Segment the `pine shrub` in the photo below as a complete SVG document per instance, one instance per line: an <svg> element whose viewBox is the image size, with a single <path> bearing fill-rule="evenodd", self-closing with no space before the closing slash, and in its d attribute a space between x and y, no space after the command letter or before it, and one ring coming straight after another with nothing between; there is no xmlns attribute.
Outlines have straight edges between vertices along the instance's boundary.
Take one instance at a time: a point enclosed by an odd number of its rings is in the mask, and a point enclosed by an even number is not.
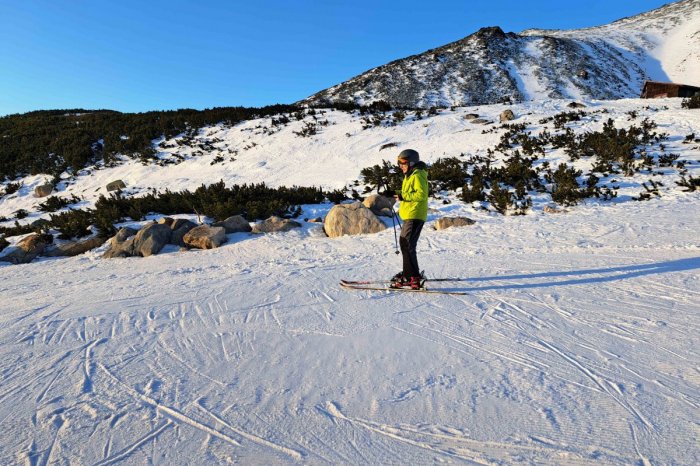
<svg viewBox="0 0 700 466"><path fill-rule="evenodd" d="M94 212L91 210L71 210L58 214L50 214L50 225L60 232L59 238L64 239L68 239L79 238L87 236L92 232L90 228L94 223Z"/></svg>
<svg viewBox="0 0 700 466"><path fill-rule="evenodd" d="M683 100L681 104L682 108L691 109L699 109L700 107L700 93L697 93L692 97Z"/></svg>
<svg viewBox="0 0 700 466"><path fill-rule="evenodd" d="M466 203L472 203L478 201L485 201L486 197L484 191L485 186L480 172L477 171L471 178L470 183L462 187L462 193L460 197L461 200Z"/></svg>
<svg viewBox="0 0 700 466"><path fill-rule="evenodd" d="M74 195L69 198L62 198L58 196L51 196L47 198L45 202L41 203L38 208L41 212L55 212L66 206L80 202L82 199Z"/></svg>
<svg viewBox="0 0 700 466"><path fill-rule="evenodd" d="M487 197L487 199L495 210L501 214L505 215L509 208L513 207L513 197L511 192L507 188L503 188L497 183L493 183L491 191Z"/></svg>
<svg viewBox="0 0 700 466"><path fill-rule="evenodd" d="M676 182L677 185L686 188L682 191L688 192L692 192L696 190L700 190L700 177L695 177L691 176L687 178L683 176L680 181Z"/></svg>
<svg viewBox="0 0 700 466"><path fill-rule="evenodd" d="M8 183L5 187L5 195L9 195L13 194L19 190L23 185L24 184L20 182L14 183L10 182L12 183Z"/></svg>
<svg viewBox="0 0 700 466"><path fill-rule="evenodd" d="M434 191L447 190L455 190L463 186L467 177L467 173L468 163L461 160L455 157L441 158L437 160L430 166L429 175L429 181Z"/></svg>
<svg viewBox="0 0 700 466"><path fill-rule="evenodd" d="M581 171L562 163L557 168L554 172L549 172L547 177L553 185L551 193L552 200L557 203L566 206L571 206L577 204L579 200L586 198L588 195L588 189L581 189L577 179L582 175Z"/></svg>
<svg viewBox="0 0 700 466"><path fill-rule="evenodd" d="M403 175L396 169L394 165L384 159L381 165L375 165L361 170L361 177L364 183L365 184L371 186L373 190L381 191L387 189L394 191L397 191L401 189Z"/></svg>

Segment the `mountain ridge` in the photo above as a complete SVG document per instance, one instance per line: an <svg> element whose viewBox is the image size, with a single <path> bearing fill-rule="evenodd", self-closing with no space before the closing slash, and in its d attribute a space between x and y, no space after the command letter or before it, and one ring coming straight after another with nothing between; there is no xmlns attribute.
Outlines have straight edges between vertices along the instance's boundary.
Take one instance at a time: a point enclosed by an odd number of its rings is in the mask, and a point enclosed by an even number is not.
<svg viewBox="0 0 700 466"><path fill-rule="evenodd" d="M638 97L645 80L677 81L700 86L700 4L697 0L683 0L635 16L627 17L605 25L573 30L527 29L520 33L505 32L498 26L485 27L459 40L373 68L344 82L321 91L299 102L303 104L324 105L346 102L365 105L382 99L395 107L424 108L435 106L476 105L555 98L592 99L603 100Z"/></svg>

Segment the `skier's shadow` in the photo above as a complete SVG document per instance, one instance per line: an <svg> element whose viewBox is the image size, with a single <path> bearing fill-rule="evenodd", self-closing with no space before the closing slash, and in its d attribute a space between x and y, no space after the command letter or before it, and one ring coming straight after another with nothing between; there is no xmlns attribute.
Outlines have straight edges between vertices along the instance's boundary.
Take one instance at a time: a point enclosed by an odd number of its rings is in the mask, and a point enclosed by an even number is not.
<svg viewBox="0 0 700 466"><path fill-rule="evenodd" d="M694 257L664 262L603 268L524 274L468 278L464 281L473 282L486 282L510 280L520 280L547 279L529 283L513 284L489 285L481 287L458 288L459 291L475 291L541 288L609 282L665 273L700 269L700 257Z"/></svg>

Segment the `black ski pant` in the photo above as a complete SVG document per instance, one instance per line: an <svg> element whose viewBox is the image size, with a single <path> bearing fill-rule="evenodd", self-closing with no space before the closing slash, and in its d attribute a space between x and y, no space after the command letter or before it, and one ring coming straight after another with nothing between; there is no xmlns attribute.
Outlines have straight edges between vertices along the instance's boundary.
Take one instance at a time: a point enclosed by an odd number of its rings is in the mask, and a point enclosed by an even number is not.
<svg viewBox="0 0 700 466"><path fill-rule="evenodd" d="M402 226L400 236L400 246L403 257L403 273L405 278L420 277L420 271L417 259L416 246L425 221L413 219L405 221Z"/></svg>

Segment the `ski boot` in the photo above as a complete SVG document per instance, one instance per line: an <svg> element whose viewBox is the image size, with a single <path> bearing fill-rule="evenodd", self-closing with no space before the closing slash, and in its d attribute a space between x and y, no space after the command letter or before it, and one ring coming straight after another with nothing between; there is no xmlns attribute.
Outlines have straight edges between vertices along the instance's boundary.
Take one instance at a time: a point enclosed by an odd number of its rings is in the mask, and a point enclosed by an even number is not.
<svg viewBox="0 0 700 466"><path fill-rule="evenodd" d="M404 276L403 271L400 271L400 272L393 276L390 281L390 288L403 288L403 287L408 285L408 280L406 280Z"/></svg>
<svg viewBox="0 0 700 466"><path fill-rule="evenodd" d="M417 277L411 277L409 281L408 282L408 286L413 290L419 290L424 289L424 287L425 279L421 276Z"/></svg>

